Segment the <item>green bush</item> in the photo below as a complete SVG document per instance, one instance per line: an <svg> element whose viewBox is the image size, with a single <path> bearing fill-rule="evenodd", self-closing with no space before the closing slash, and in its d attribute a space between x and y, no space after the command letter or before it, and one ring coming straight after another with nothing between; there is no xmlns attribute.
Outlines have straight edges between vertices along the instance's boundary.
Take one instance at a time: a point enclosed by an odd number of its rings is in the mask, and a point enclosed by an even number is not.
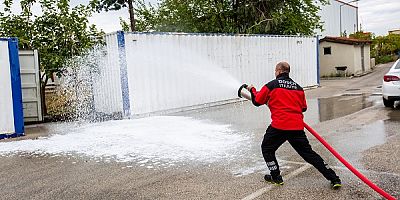
<svg viewBox="0 0 400 200"><path fill-rule="evenodd" d="M400 50L400 35L396 34L390 34L386 36L378 36L373 39L373 42L371 46L371 57L375 57L376 59L376 63L385 63L393 61L398 57Z"/></svg>
<svg viewBox="0 0 400 200"><path fill-rule="evenodd" d="M378 64L382 64L390 62L395 61L395 60L392 55L384 55L386 56L382 56L376 57L376 63Z"/></svg>

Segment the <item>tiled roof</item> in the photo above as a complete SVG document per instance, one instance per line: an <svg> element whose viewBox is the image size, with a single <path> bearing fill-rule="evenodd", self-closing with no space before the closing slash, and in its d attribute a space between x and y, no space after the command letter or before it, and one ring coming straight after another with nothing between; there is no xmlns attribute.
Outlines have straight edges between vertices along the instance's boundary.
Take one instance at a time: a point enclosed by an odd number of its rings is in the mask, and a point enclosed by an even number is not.
<svg viewBox="0 0 400 200"><path fill-rule="evenodd" d="M349 44L351 45L358 44L370 44L373 42L370 40L364 40L351 38L343 37L334 37L326 36L319 41L321 42L325 42L323 41L330 42L345 44Z"/></svg>

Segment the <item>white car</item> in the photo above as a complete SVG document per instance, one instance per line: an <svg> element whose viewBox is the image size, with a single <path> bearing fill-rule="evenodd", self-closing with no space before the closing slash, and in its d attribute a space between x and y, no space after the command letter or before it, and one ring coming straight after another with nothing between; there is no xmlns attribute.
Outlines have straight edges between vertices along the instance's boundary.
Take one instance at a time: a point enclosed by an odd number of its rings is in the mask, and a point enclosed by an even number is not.
<svg viewBox="0 0 400 200"><path fill-rule="evenodd" d="M394 102L396 101L400 101L400 59L393 64L388 73L384 75L384 78L382 88L383 104L384 102L385 107L394 107Z"/></svg>

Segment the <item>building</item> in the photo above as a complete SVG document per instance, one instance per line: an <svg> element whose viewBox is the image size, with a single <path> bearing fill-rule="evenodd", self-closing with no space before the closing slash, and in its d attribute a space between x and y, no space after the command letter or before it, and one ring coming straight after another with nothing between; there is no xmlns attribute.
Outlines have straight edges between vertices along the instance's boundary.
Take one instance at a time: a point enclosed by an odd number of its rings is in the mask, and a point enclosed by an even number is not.
<svg viewBox="0 0 400 200"><path fill-rule="evenodd" d="M370 47L371 41L346 38L349 35L358 31L358 7L351 4L359 0L349 0L347 3L339 0L328 0L328 5L320 5L321 10L319 11L319 15L323 23L323 31L317 31L317 33L320 37L319 59L320 76L355 75L363 73L370 70Z"/></svg>
<svg viewBox="0 0 400 200"><path fill-rule="evenodd" d="M320 76L331 76L342 75L346 76L357 75L363 74L371 69L370 64L370 45L373 41L364 40L342 37L333 37L327 36L320 40L319 59L320 57Z"/></svg>
<svg viewBox="0 0 400 200"><path fill-rule="evenodd" d="M322 37L329 36L338 37L342 36L347 35L347 36L358 31L358 7L342 1L338 0L329 0L329 4L325 5L320 5L321 10L319 11L319 15L323 24L323 31L317 30L317 35L320 35ZM349 3L358 1L359 0L354 0Z"/></svg>
<svg viewBox="0 0 400 200"><path fill-rule="evenodd" d="M390 34L400 34L400 29L394 29L387 32Z"/></svg>

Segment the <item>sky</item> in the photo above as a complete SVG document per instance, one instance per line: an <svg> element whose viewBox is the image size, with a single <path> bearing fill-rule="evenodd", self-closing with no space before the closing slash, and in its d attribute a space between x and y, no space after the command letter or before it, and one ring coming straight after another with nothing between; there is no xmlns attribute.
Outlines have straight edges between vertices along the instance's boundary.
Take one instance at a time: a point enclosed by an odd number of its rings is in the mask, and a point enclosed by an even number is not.
<svg viewBox="0 0 400 200"><path fill-rule="evenodd" d="M358 2L359 12L359 21L362 25L362 30L372 32L378 35L386 35L389 30L396 29L400 29L400 0L361 0Z"/></svg>
<svg viewBox="0 0 400 200"><path fill-rule="evenodd" d="M400 29L400 0L360 0L352 4L359 7L359 21L363 30L366 31L375 33L377 35L386 35L389 30L396 29ZM95 14L89 19L90 23L96 24L99 28L103 29L106 33L113 32L121 29L119 22L119 17L121 17L127 21L129 17L127 9L123 9L119 11L113 11L98 13ZM72 6L83 3L85 4L89 2L89 0L71 0ZM37 6L33 8L33 11L38 11L41 9ZM18 12L18 4L12 9ZM157 2L157 0L146 0L149 2L153 3ZM342 0L345 2L349 2L351 0ZM18 0L14 1L18 3Z"/></svg>

